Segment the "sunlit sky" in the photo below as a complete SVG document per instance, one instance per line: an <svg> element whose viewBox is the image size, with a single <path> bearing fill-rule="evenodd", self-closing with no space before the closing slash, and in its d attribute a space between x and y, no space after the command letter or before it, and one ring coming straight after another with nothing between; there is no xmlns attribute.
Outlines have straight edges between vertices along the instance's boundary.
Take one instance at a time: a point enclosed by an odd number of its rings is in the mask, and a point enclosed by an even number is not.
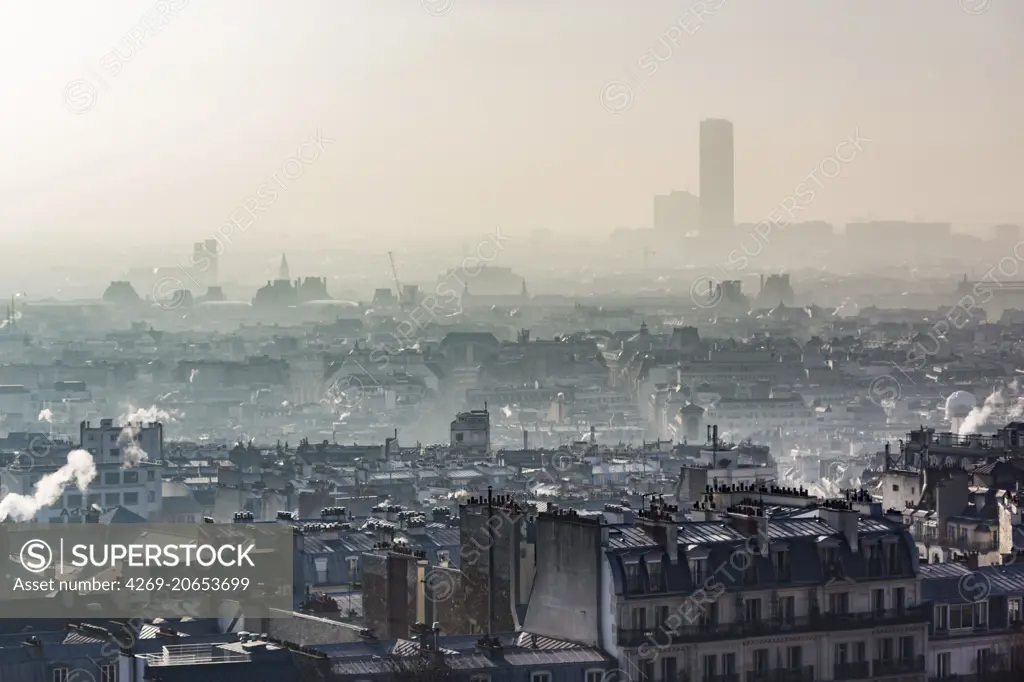
<svg viewBox="0 0 1024 682"><path fill-rule="evenodd" d="M456 0L445 15L430 15L417 0L166 0L182 6L155 35L147 35L115 76L101 60L113 50L130 55L128 37L154 3L122 0L40 1L0 5L0 54L3 66L0 223L4 236L18 239L43 232L59 243L107 241L168 244L207 237L317 131L336 141L309 163L246 235L256 243L274 245L324 233L343 239L431 237L496 225L570 233L606 233L615 227L650 225L652 194L678 189L698 190L698 124L705 117L731 118L736 128L736 220L763 219L824 158L857 129L872 142L817 197L805 217L842 223L859 217L944 220L974 224L1024 220L1019 161L1024 155L1024 2L993 0L986 13L970 15L954 0L729 0L671 48L661 42L678 20L693 26L686 2L587 0ZM614 79L631 83L634 101L623 113L608 113L600 99L602 87ZM76 115L66 106L65 87L76 79L89 82L97 95L92 109ZM638 67L638 59L654 50L663 60L653 76Z"/></svg>

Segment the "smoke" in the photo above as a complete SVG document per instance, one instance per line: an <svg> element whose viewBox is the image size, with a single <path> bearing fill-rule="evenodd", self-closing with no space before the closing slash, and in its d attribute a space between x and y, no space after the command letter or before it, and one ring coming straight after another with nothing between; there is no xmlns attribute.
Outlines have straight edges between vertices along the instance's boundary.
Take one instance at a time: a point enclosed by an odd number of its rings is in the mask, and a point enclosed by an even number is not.
<svg viewBox="0 0 1024 682"><path fill-rule="evenodd" d="M123 423L148 422L158 422L167 423L175 421L175 416L170 413L155 406L147 408L135 408L129 404L128 412L122 415L119 420Z"/></svg>
<svg viewBox="0 0 1024 682"><path fill-rule="evenodd" d="M196 376L198 375L199 371L198 369L193 368L190 372L190 373L188 381L191 385L193 383Z"/></svg>
<svg viewBox="0 0 1024 682"><path fill-rule="evenodd" d="M963 436L979 433L981 427L985 426L989 418L996 409L1005 406L1005 399L1001 390L996 390L986 398L982 407L974 407L961 424L958 435Z"/></svg>
<svg viewBox="0 0 1024 682"><path fill-rule="evenodd" d="M38 413L37 421L44 421L52 424L53 420L53 412L49 409L43 409Z"/></svg>
<svg viewBox="0 0 1024 682"><path fill-rule="evenodd" d="M79 449L69 452L67 459L67 463L56 471L44 476L35 485L32 495L9 494L0 501L0 522L10 518L16 521L25 521L34 518L40 509L50 506L57 502L68 484L74 483L80 491L85 492L89 484L95 479L97 472L92 455L88 451Z"/></svg>
<svg viewBox="0 0 1024 682"><path fill-rule="evenodd" d="M130 422L124 426L119 435L117 441L117 445L120 450L122 461L122 469L137 467L142 461L148 461L149 457L148 453L142 448L138 440L138 427Z"/></svg>
<svg viewBox="0 0 1024 682"><path fill-rule="evenodd" d="M1008 416L1011 421L1019 421L1024 419L1024 398L1017 398L1010 410Z"/></svg>

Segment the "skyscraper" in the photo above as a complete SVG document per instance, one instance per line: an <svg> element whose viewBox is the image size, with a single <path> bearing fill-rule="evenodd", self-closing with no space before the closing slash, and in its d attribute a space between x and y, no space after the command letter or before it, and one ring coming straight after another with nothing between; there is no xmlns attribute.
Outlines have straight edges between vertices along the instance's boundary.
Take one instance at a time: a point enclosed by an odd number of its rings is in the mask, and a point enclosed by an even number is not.
<svg viewBox="0 0 1024 682"><path fill-rule="evenodd" d="M701 231L706 234L715 234L735 226L734 207L734 157L733 126L730 121L722 119L710 119L700 122L700 197Z"/></svg>

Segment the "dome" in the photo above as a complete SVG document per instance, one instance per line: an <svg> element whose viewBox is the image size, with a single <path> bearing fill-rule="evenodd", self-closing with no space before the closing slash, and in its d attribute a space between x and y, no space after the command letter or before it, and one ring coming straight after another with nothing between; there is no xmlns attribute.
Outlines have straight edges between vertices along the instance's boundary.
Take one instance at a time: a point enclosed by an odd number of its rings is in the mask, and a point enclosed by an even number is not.
<svg viewBox="0 0 1024 682"><path fill-rule="evenodd" d="M956 391L949 396L946 400L945 409L947 419L967 417L971 411L977 407L977 400L974 395L966 391Z"/></svg>

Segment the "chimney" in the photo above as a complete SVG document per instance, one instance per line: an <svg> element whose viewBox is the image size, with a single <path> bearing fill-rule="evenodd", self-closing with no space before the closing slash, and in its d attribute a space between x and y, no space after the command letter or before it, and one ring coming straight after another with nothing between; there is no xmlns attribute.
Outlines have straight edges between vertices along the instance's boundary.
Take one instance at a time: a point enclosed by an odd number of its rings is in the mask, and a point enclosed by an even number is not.
<svg viewBox="0 0 1024 682"><path fill-rule="evenodd" d="M856 554L859 550L858 523L860 514L848 503L842 500L827 500L818 510L819 518L837 530L844 538L851 551Z"/></svg>
<svg viewBox="0 0 1024 682"><path fill-rule="evenodd" d="M643 511L637 517L637 523L647 530L653 538L664 550L668 555L671 563L675 565L678 561L678 525L659 509L653 509L649 511Z"/></svg>

